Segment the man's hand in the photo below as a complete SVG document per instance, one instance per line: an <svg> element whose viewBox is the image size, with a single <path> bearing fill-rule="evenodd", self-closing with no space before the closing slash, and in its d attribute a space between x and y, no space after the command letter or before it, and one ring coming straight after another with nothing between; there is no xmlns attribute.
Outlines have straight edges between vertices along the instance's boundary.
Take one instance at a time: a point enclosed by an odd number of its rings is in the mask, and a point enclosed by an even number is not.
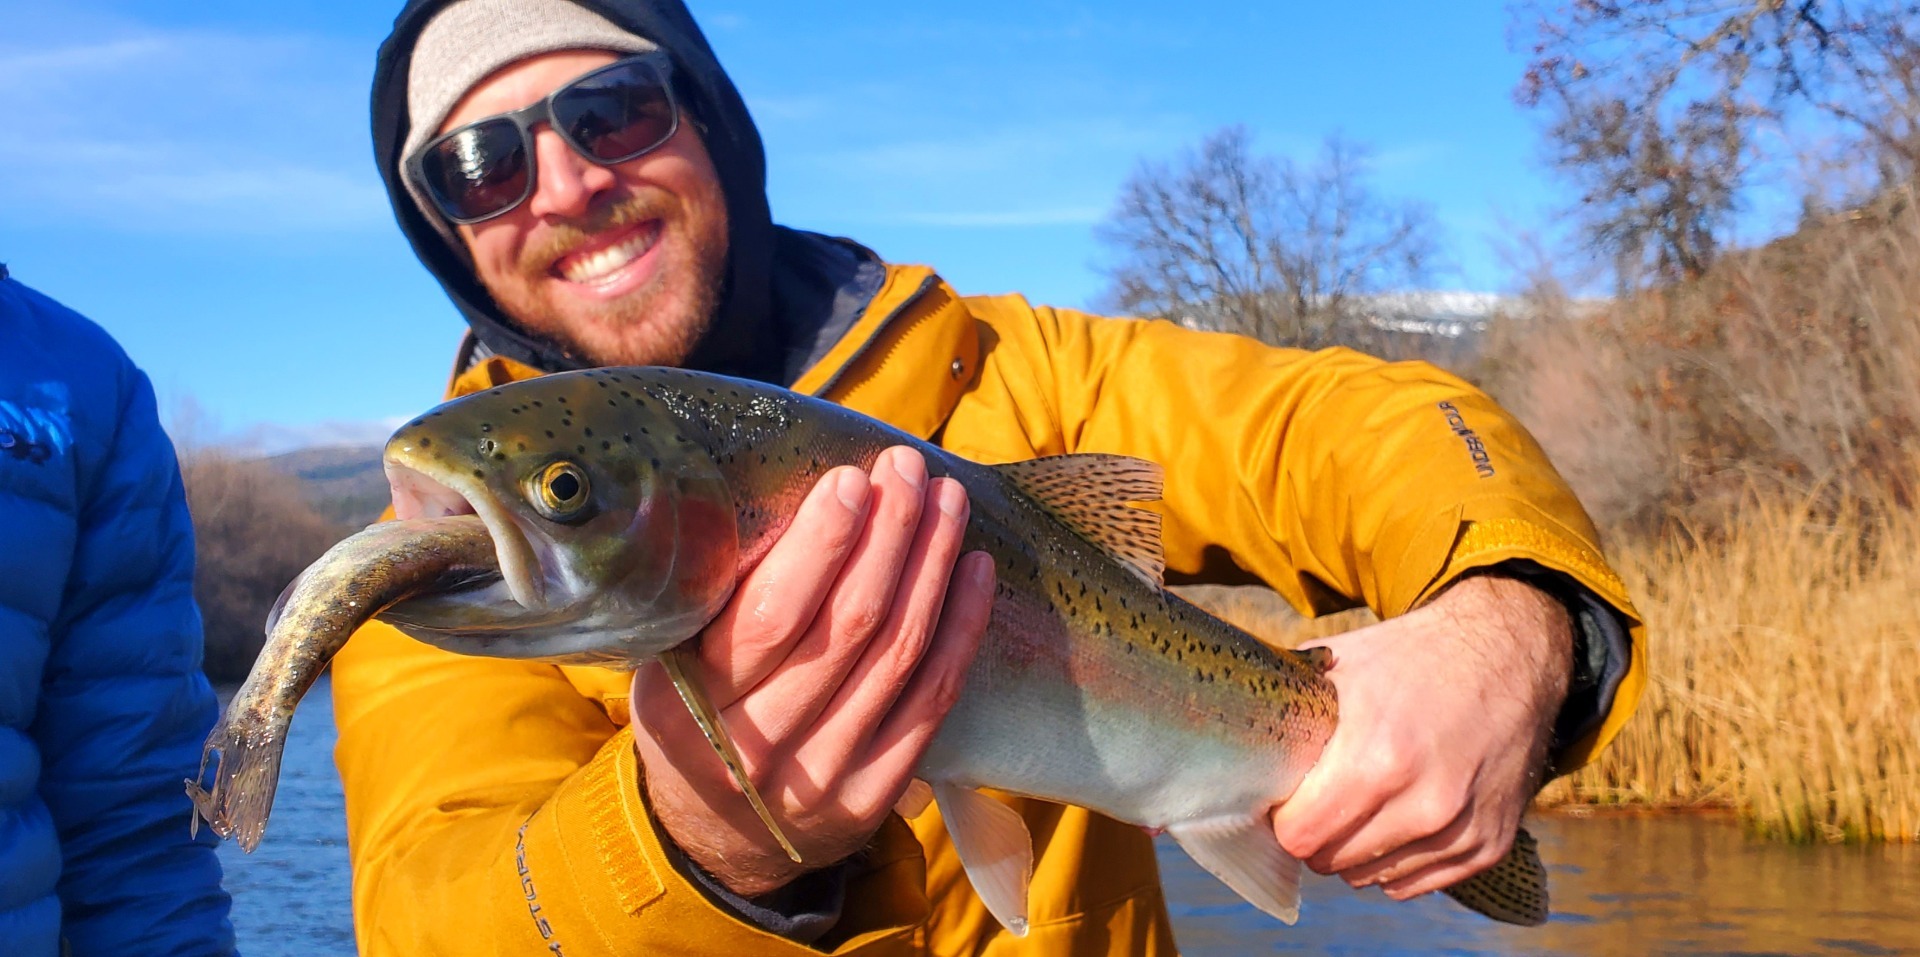
<svg viewBox="0 0 1920 957"><path fill-rule="evenodd" d="M1321 874L1338 874L1355 888L1379 883L1390 898L1404 899L1452 885L1498 862L1510 847L1524 808L1538 790L1553 723L1566 694L1571 667L1571 621L1562 603L1529 585L1493 573L1458 580L1428 604L1403 616L1319 642L1333 650L1336 663L1328 673L1339 694L1339 724L1321 757L1296 792L1274 815L1274 829L1282 847Z"/></svg>
<svg viewBox="0 0 1920 957"><path fill-rule="evenodd" d="M883 451L869 475L854 467L836 469L822 478L797 512L793 523L702 634L696 674L733 737L750 777L806 863L792 864L741 795L657 663L635 672L632 701L636 745L653 811L676 844L698 865L741 896L755 897L785 885L806 870L835 863L863 847L902 795L937 728L957 698L992 609L995 571L986 553L959 554L969 508L964 489L952 479L928 480L924 459L910 448Z"/></svg>

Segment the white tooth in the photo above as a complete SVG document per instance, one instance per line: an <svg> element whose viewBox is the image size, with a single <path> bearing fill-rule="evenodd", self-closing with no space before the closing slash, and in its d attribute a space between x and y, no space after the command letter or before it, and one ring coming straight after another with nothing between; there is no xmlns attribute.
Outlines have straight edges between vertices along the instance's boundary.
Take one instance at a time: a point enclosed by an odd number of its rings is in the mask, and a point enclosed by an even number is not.
<svg viewBox="0 0 1920 957"><path fill-rule="evenodd" d="M569 264L563 271L564 277L573 282L591 282L612 273L645 253L651 246L655 237L652 232L648 231L623 242L580 258Z"/></svg>

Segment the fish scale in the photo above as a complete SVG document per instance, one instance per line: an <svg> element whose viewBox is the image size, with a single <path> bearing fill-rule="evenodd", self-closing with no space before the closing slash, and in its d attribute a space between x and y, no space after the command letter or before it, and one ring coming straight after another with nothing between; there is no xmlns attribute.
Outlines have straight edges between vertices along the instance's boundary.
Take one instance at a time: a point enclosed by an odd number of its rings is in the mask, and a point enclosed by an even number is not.
<svg viewBox="0 0 1920 957"><path fill-rule="evenodd" d="M396 505L425 518L375 527L343 542L294 583L269 629L268 649L208 743L213 785L189 784L197 806L217 830L253 846L270 805L272 772L293 705L316 671L362 622L376 615L421 640L458 653L631 668L659 656L710 741L775 837L800 859L744 774L722 722L680 662L693 638L786 529L801 502L827 470L844 464L867 468L890 445L917 448L931 476L951 476L967 488L971 506L963 547L991 554L998 574L992 616L963 690L920 765L967 873L989 910L1016 935L1025 933L1032 846L1020 816L979 789L1074 804L1169 835L1205 867L1261 909L1290 922L1297 916L1299 863L1277 845L1270 812L1290 796L1332 735L1338 709L1324 654L1277 650L1164 590L1157 513L1137 507L1159 498L1160 468L1125 456L1071 455L994 467L972 462L842 407L773 387L678 369L588 369L501 386L445 404L397 430L385 453ZM1520 924L1546 919L1545 872L1524 834L1505 861L1448 891L1487 916ZM381 574L385 605L322 621L310 615L369 569ZM476 527L494 547L482 575L474 571Z"/></svg>

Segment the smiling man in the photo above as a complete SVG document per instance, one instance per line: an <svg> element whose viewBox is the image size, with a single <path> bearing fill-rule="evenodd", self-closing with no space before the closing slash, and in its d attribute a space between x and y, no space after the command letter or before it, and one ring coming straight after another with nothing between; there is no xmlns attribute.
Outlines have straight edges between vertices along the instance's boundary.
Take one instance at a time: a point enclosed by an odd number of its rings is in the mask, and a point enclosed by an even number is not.
<svg viewBox="0 0 1920 957"><path fill-rule="evenodd" d="M1619 729L1639 693L1639 626L1581 508L1523 429L1472 386L1424 364L1387 364L1343 350L1305 353L1151 321L1099 318L1006 297L963 297L926 267L890 264L855 242L774 226L766 201L764 159L751 117L686 10L671 0L422 0L405 8L381 53L374 84L375 151L404 232L468 320L449 395L564 369L621 364L677 365L774 382L840 402L982 462L1091 451L1138 455L1166 466L1164 541L1171 580L1267 583L1307 613L1368 604L1386 620L1331 642L1342 723L1312 772L1273 820L1278 843L1315 869L1404 898L1454 884L1499 859L1547 769L1577 767ZM370 624L336 658L334 686L354 864L356 921L362 953L1171 953L1174 943L1148 837L1083 809L1007 797L1037 841L1029 936L1007 937L968 886L936 809L905 821L891 812L964 678L995 601L992 563L960 548L966 495L906 450L891 450L869 471L843 467L827 476L700 639L700 671L762 793L808 864L792 864L745 805L657 666L633 674L453 656Z"/></svg>

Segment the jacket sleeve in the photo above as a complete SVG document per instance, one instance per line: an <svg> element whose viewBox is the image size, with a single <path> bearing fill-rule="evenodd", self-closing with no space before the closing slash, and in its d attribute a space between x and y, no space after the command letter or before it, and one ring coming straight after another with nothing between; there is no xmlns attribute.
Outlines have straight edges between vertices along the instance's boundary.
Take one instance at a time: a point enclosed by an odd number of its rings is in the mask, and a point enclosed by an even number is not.
<svg viewBox="0 0 1920 957"><path fill-rule="evenodd" d="M358 944L365 956L457 954L661 955L730 953L817 955L819 951L765 932L716 907L675 863L645 803L630 731L623 729L626 698L608 698L605 705L578 690L561 669L548 665L459 656L424 645L377 621L362 628L334 660L333 690L339 734L336 755L346 793ZM903 823L890 819L865 863L849 879L846 908L837 927L818 947L832 953L913 953L914 930L928 913L920 848Z"/></svg>
<svg viewBox="0 0 1920 957"><path fill-rule="evenodd" d="M1644 678L1644 632L1622 584L1602 555L1596 531L1572 492L1522 426L1477 388L1424 362L1387 363L1343 348L1312 352L1268 347L1241 337L1191 331L1163 321L1110 320L1039 308L1031 351L1051 366L1006 388L1043 393L1016 397L1014 403L1052 410L1065 450L1123 452L1153 459L1166 467L1164 540L1170 577L1219 581L1264 581L1304 612L1318 614L1363 603L1385 618L1406 612L1467 571L1513 561L1531 562L1573 580L1611 607L1629 627L1631 659L1605 718L1561 754L1561 771L1584 764L1616 733L1636 704Z"/></svg>
<svg viewBox="0 0 1920 957"><path fill-rule="evenodd" d="M180 475L171 444L159 426L152 389L144 376L121 357L117 409L102 401L112 419L75 436L80 496L79 536L60 616L55 620L35 731L45 760L41 787L54 818L64 859L58 890L63 906L63 931L74 954L210 955L232 953L233 937L212 832L188 836L192 809L182 785L194 773L218 706L201 669L201 625L193 597L193 538Z"/></svg>

